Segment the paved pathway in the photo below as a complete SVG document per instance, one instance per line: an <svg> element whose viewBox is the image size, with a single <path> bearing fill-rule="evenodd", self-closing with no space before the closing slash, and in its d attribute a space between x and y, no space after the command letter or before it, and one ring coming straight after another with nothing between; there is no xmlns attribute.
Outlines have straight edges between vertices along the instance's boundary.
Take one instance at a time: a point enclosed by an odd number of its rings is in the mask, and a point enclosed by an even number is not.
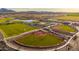
<svg viewBox="0 0 79 59"><path fill-rule="evenodd" d="M61 49L57 50L60 51L79 51L79 33L76 34L77 38L75 40L71 40L69 44L65 47ZM79 30L79 27L76 28Z"/></svg>
<svg viewBox="0 0 79 59"><path fill-rule="evenodd" d="M74 51L78 51L79 49L79 32L77 35L77 39L75 40L71 40L69 44L70 45L68 45L65 47L58 50L59 51L69 51L67 50ZM27 49L23 47L21 47L15 44L11 41L11 43L9 42L6 44L12 47L13 46L15 49L17 46L17 49L23 48L25 50ZM1 33L0 34L0 41L4 41L2 39L3 37ZM20 35L21 36L25 34L27 34L27 32ZM26 48L28 49L26 50L32 50L30 49ZM79 29L79 28L78 27L78 29ZM36 31L37 31L37 30L36 29ZM18 37L19 37L19 36L18 35ZM11 38L12 38L12 37L11 36ZM10 38L9 37L9 39L10 39ZM12 43L13 43L14 44L12 44ZM70 48L70 46L71 46L71 47ZM36 51L36 50L35 49L35 51ZM50 50L49 49L49 51L50 51Z"/></svg>
<svg viewBox="0 0 79 59"><path fill-rule="evenodd" d="M17 50L13 49L6 45L6 44L3 39L3 36L0 31L0 51L15 51Z"/></svg>
<svg viewBox="0 0 79 59"><path fill-rule="evenodd" d="M0 41L4 41L2 40L3 38L3 36L0 31Z"/></svg>

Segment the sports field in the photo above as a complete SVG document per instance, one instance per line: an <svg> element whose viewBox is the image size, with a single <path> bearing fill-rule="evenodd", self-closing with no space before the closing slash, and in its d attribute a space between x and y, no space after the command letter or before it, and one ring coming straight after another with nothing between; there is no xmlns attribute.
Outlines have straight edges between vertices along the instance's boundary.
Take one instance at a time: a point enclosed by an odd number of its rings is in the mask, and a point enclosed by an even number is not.
<svg viewBox="0 0 79 59"><path fill-rule="evenodd" d="M77 32L75 31L77 30L72 27L67 25L61 24L57 25L52 27L51 25L51 29L53 29L66 32Z"/></svg>
<svg viewBox="0 0 79 59"><path fill-rule="evenodd" d="M2 18L4 19L0 19L0 23L2 23L12 20L12 18Z"/></svg>
<svg viewBox="0 0 79 59"><path fill-rule="evenodd" d="M36 32L35 32L25 35L22 37L15 40L15 42L21 45L33 47L42 47L55 46L58 44L59 44L64 41L62 38L58 37L53 34L47 33L49 32L38 31Z"/></svg>
<svg viewBox="0 0 79 59"><path fill-rule="evenodd" d="M60 16L55 18L63 21L79 21L79 16Z"/></svg>
<svg viewBox="0 0 79 59"><path fill-rule="evenodd" d="M38 28L34 27L32 27L28 25L19 23L13 23L11 24L2 24L0 25L0 29L5 37L15 36L16 35L20 34L24 32L30 31Z"/></svg>

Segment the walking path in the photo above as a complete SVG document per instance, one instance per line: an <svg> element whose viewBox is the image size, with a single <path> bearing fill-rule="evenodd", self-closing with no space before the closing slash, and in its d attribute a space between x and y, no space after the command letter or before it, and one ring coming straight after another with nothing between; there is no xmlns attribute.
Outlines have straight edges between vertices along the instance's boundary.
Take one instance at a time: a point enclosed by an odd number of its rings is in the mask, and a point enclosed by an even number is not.
<svg viewBox="0 0 79 59"><path fill-rule="evenodd" d="M0 41L3 41L3 36L1 32L0 33Z"/></svg>
<svg viewBox="0 0 79 59"><path fill-rule="evenodd" d="M76 33L77 38L70 41L68 45L60 49L57 50L60 51L79 51L79 32L77 34ZM78 32L79 30L79 29L78 25L76 28L78 29Z"/></svg>
<svg viewBox="0 0 79 59"><path fill-rule="evenodd" d="M14 48L18 50L39 50L37 49L31 49L27 47L23 47L14 43L13 40L17 37L13 38L15 37L7 38L10 40L6 41L5 39L6 44L9 46ZM50 48L52 49L47 48L49 49L38 49L41 50L57 50L62 48L69 44L70 42L74 37L77 33L71 37L66 44L62 45L61 46L57 48L52 48L54 49ZM23 35L28 34L26 33L23 34L18 36L17 38Z"/></svg>
<svg viewBox="0 0 79 59"><path fill-rule="evenodd" d="M42 30L40 29L36 30L35 30L23 33L19 35L6 38L4 40L7 45L15 49L20 50L24 50L22 51L27 50L35 50L35 51L39 49L32 49L25 47L23 47L14 43L13 40L17 37L21 37L21 36L29 33L35 31ZM63 48L69 44L70 42L74 37L75 36L79 34L77 33L75 34L69 39L67 43L57 48L55 48L51 49L53 48L49 49L50 48L46 49L41 49L44 50L57 50ZM41 50L40 48L39 50ZM7 39L9 40L6 40Z"/></svg>

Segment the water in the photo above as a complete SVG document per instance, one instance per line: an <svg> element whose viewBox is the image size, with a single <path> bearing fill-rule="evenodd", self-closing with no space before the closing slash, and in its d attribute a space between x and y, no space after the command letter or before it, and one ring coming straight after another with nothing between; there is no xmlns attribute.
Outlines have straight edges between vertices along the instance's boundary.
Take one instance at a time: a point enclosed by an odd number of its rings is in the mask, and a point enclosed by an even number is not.
<svg viewBox="0 0 79 59"><path fill-rule="evenodd" d="M24 22L28 22L29 23L35 21L33 20L23 20Z"/></svg>
<svg viewBox="0 0 79 59"><path fill-rule="evenodd" d="M30 23L36 20L19 20L18 18L18 21L21 21ZM16 21L16 20L15 19L15 21Z"/></svg>

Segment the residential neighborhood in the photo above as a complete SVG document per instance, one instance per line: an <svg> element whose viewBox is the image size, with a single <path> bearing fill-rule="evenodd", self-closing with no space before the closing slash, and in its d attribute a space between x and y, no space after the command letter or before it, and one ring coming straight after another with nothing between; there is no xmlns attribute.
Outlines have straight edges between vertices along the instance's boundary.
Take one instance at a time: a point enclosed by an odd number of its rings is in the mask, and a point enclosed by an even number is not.
<svg viewBox="0 0 79 59"><path fill-rule="evenodd" d="M75 13L63 12L58 12L42 11L31 11L17 12L13 10L9 10L4 8L2 8L0 12L0 51L74 51L79 50L79 23L79 13ZM3 10L5 11L2 11Z"/></svg>

